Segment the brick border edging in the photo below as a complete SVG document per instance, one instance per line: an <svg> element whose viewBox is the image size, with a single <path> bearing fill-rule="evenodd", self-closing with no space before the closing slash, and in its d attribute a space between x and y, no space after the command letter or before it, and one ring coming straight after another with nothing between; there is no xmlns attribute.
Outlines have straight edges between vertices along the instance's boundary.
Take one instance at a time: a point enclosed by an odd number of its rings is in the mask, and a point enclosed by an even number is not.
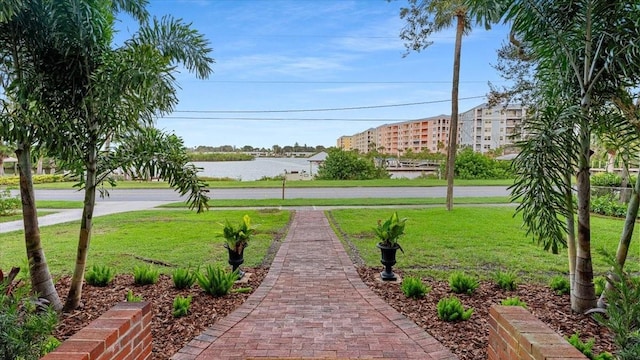
<svg viewBox="0 0 640 360"><path fill-rule="evenodd" d="M331 235L333 245L337 252L344 271L350 283L359 294L363 298L377 311L407 335L412 340L417 344L427 353L440 360L458 360L458 357L452 353L432 336L412 321L394 309L387 303L374 293L369 288L361 279L354 265L336 234L332 230ZM325 213L324 221L329 223Z"/></svg>
<svg viewBox="0 0 640 360"><path fill-rule="evenodd" d="M521 359L525 360L542 359L575 360L588 358L579 351L558 334L527 310L519 306L510 306L492 305L489 311L489 342L487 350L489 360L500 360Z"/></svg>
<svg viewBox="0 0 640 360"><path fill-rule="evenodd" d="M286 237L282 242L272 262L268 272L261 284L248 298L243 304L230 314L215 323L193 339L170 358L172 360L194 360L198 356L212 343L228 331L245 318L259 306L276 283L281 273L286 256L289 250L290 238L294 232L290 226ZM293 213L293 217L297 216L297 213Z"/></svg>
<svg viewBox="0 0 640 360"><path fill-rule="evenodd" d="M151 325L152 317L151 304L147 302L120 302L65 341L56 349L41 359L44 360L59 360L110 359L137 360L150 359L152 354L152 340Z"/></svg>

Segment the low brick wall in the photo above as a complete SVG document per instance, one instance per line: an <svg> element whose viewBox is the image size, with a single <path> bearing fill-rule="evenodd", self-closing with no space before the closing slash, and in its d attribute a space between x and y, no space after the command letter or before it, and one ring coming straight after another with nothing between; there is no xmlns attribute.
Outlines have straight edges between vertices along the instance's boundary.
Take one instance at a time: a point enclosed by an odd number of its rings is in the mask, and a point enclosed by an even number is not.
<svg viewBox="0 0 640 360"><path fill-rule="evenodd" d="M490 325L488 353L488 360L564 360L587 359L581 352L576 349L558 334L524 308L517 306L502 306L494 305L490 309L489 327Z"/></svg>
<svg viewBox="0 0 640 360"><path fill-rule="evenodd" d="M104 360L108 359L127 360L142 360L151 359L152 340L151 329L151 321L152 317L151 304L147 302L121 302L116 305L77 333L65 341L54 351L46 355L42 360Z"/></svg>

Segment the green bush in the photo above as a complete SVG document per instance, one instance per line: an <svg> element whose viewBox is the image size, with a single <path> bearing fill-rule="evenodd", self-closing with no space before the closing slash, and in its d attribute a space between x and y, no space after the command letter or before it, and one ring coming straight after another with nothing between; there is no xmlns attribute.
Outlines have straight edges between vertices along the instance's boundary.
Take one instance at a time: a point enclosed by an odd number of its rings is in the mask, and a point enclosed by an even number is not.
<svg viewBox="0 0 640 360"><path fill-rule="evenodd" d="M587 357L588 359L595 360L613 360L615 359L612 354L607 352L603 352L597 355L594 354L592 349L595 343L595 339L590 339L584 342L580 339L580 334L577 332L570 337L565 337L568 342Z"/></svg>
<svg viewBox="0 0 640 360"><path fill-rule="evenodd" d="M556 294L560 295L569 294L570 292L570 285L569 280L565 277L567 276L556 276L551 279L550 284L550 288L556 292Z"/></svg>
<svg viewBox="0 0 640 360"><path fill-rule="evenodd" d="M196 280L196 276L191 270L190 268L177 268L172 273L172 279L175 289L187 289L192 287Z"/></svg>
<svg viewBox="0 0 640 360"><path fill-rule="evenodd" d="M449 283L451 290L455 293L462 294L460 293L472 294L476 290L479 285L479 283L477 279L471 276L469 276L460 271L456 271L451 274L449 278Z"/></svg>
<svg viewBox="0 0 640 360"><path fill-rule="evenodd" d="M33 175L32 180L34 185L35 184L51 183L71 181L71 179L67 179L64 175L56 174L44 174L42 175ZM0 179L0 186L19 186L19 176L2 176Z"/></svg>
<svg viewBox="0 0 640 360"><path fill-rule="evenodd" d="M158 270L153 268L149 265L150 266L136 266L134 269L134 283L137 285L148 285L157 283L160 274Z"/></svg>
<svg viewBox="0 0 640 360"><path fill-rule="evenodd" d="M616 355L619 360L635 360L640 359L640 301L640 278L631 276L621 270L619 266L615 265L615 261L610 261L614 267L614 278L619 279L618 281L612 282L612 290L605 290L605 294L607 301L607 316L605 317L595 313L596 320L601 324L607 327L613 334L614 343L617 349Z"/></svg>
<svg viewBox="0 0 640 360"><path fill-rule="evenodd" d="M115 273L113 269L107 266L101 265L93 265L91 269L87 273L85 277L87 284L94 286L101 287L105 287L113 280Z"/></svg>
<svg viewBox="0 0 640 360"><path fill-rule="evenodd" d="M504 290L511 291L516 290L517 286L517 280L518 278L516 273L511 271L507 272L498 271L495 275L495 280L498 287Z"/></svg>
<svg viewBox="0 0 640 360"><path fill-rule="evenodd" d="M622 217L626 217L627 208L627 204L621 203L615 199L614 195L608 194L607 195L593 196L591 202L591 211L595 213L607 216Z"/></svg>
<svg viewBox="0 0 640 360"><path fill-rule="evenodd" d="M620 187L622 183L622 179L620 175L613 173L598 173L590 176L590 182L592 186L611 187Z"/></svg>
<svg viewBox="0 0 640 360"><path fill-rule="evenodd" d="M15 215L20 207L21 201L18 196L11 196L11 192L7 189L3 190L0 190L0 216L8 216Z"/></svg>
<svg viewBox="0 0 640 360"><path fill-rule="evenodd" d="M173 307L173 316L176 317L182 317L187 315L189 310L190 305L192 300L192 296L190 295L186 298L182 296L179 295L174 298Z"/></svg>
<svg viewBox="0 0 640 360"><path fill-rule="evenodd" d="M125 298L127 302L140 302L143 300L141 296L134 295L133 291L131 290L129 290L126 295L126 298Z"/></svg>
<svg viewBox="0 0 640 360"><path fill-rule="evenodd" d="M467 320L470 318L473 312L473 309L464 310L463 306L460 300L454 296L448 298L444 298L440 299L437 305L437 314L439 319L449 322L463 320L461 321Z"/></svg>
<svg viewBox="0 0 640 360"><path fill-rule="evenodd" d="M518 296L513 296L515 297L509 297L501 301L501 305L508 306L520 306L526 309L528 307L527 306L526 302L522 301Z"/></svg>
<svg viewBox="0 0 640 360"><path fill-rule="evenodd" d="M8 281L0 282L0 359L14 359L33 360L38 359L51 349L50 338L57 321L57 314L52 308L42 306L42 302L29 295L29 289L25 286L19 286L10 291Z"/></svg>
<svg viewBox="0 0 640 360"><path fill-rule="evenodd" d="M202 289L208 294L218 297L223 296L228 294L236 281L238 276L238 272L227 272L219 266L208 265L206 269L205 273L199 272L196 273L197 282Z"/></svg>
<svg viewBox="0 0 640 360"><path fill-rule="evenodd" d="M404 278L401 285L401 289L407 297L419 298L423 297L430 292L431 288L427 286L422 282L420 278L408 276L409 277Z"/></svg>
<svg viewBox="0 0 640 360"><path fill-rule="evenodd" d="M351 151L345 151L341 149L335 148L329 150L327 158L320 166L316 175L316 179L329 180L358 180L381 179L389 178L390 174L384 168L375 166L373 161L359 156L357 152Z"/></svg>
<svg viewBox="0 0 640 360"><path fill-rule="evenodd" d="M506 179L513 178L513 172L511 169L511 161L498 161L480 153L474 151L470 148L465 148L456 155L455 166L455 177L459 179Z"/></svg>

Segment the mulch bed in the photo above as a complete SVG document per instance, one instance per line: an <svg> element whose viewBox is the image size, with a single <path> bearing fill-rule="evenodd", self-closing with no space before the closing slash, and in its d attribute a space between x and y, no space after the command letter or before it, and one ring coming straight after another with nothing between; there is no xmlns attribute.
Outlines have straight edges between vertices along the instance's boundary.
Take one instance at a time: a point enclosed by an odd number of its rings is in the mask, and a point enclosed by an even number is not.
<svg viewBox="0 0 640 360"><path fill-rule="evenodd" d="M595 352L613 351L612 335L588 316L573 314L570 309L568 296L558 296L545 286L526 284L519 285L516 291L506 292L491 283L483 282L473 295L458 295L465 307L474 307L474 313L469 321L449 323L437 319L436 304L440 298L451 295L447 283L442 281L428 281L432 289L427 296L420 300L406 298L397 284L384 284L374 280L382 269L378 268L358 267L360 276L371 289L394 308L423 328L463 360L486 359L486 350L488 339L488 309L493 304L498 304L506 297L518 296L527 303L529 310L558 333L566 337L578 331L583 339L596 338ZM153 359L168 359L202 331L240 306L250 294L234 293L218 299L205 294L197 287L187 290L175 290L170 277L163 275L157 285L135 286L131 275L119 275L110 286L102 288L85 285L83 293L84 308L62 315L55 334L58 339L64 340L101 315L118 302L123 301L129 289L153 305L154 316L152 321ZM191 294L193 299L189 315L182 318L174 318L172 314L173 299L178 295L187 296ZM235 286L257 288L266 275L267 268L243 268L253 274L249 283ZM69 278L63 278L56 285L61 295L68 293Z"/></svg>

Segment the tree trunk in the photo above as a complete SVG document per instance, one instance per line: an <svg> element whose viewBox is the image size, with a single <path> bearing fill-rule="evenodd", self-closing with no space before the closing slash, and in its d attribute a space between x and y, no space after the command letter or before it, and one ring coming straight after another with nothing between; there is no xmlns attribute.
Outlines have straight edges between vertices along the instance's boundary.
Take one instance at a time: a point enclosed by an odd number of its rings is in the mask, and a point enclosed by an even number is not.
<svg viewBox="0 0 640 360"><path fill-rule="evenodd" d="M465 26L465 19L463 15L457 15L456 37L454 55L452 88L451 111L451 116L449 130L449 144L447 154L446 172L447 180L446 208L450 211L453 207L453 192L455 165L455 161L457 150L458 118L458 96L460 69L461 47L462 37Z"/></svg>
<svg viewBox="0 0 640 360"><path fill-rule="evenodd" d="M575 288L576 255L575 220L573 202L573 195L571 189L571 177L568 171L565 175L565 183L567 186L567 190L565 194L565 200L568 211L567 210L568 215L566 219L567 227L567 245L569 268L570 292L573 293ZM571 308L574 308L574 296L570 296Z"/></svg>
<svg viewBox="0 0 640 360"><path fill-rule="evenodd" d="M76 263L64 309L67 311L75 309L80 306L84 276L86 268L86 262L91 238L92 220L95 204L96 181L97 173L97 153L93 150L89 155L87 160L84 204L77 250ZM95 149L94 145L88 149Z"/></svg>
<svg viewBox="0 0 640 360"><path fill-rule="evenodd" d="M0 176L3 176L4 174L4 159L1 155L0 157Z"/></svg>
<svg viewBox="0 0 640 360"><path fill-rule="evenodd" d="M17 147L16 154L18 161L18 168L20 180L20 190L22 206L26 251L29 264L30 277L33 290L40 297L47 299L52 307L57 311L62 310L62 304L53 282L46 260L44 252L42 248L33 188L31 164L30 146L27 144L21 144Z"/></svg>
<svg viewBox="0 0 640 360"><path fill-rule="evenodd" d="M595 291L593 281L593 273L590 244L590 191L589 158L591 154L590 145L590 132L586 129L583 123L580 130L580 142L579 165L577 176L578 218L577 248L576 255L575 288L571 295L572 299L572 310L579 313L583 313L594 308L596 304Z"/></svg>
<svg viewBox="0 0 640 360"><path fill-rule="evenodd" d="M638 174L628 206L624 226L618 246L616 254L616 264L622 269L624 268L633 234L635 225L638 215L640 204L640 174ZM598 301L598 307L604 308L605 292L603 292ZM610 282L607 280L606 290L612 290L613 288ZM610 278L611 281L616 279Z"/></svg>

